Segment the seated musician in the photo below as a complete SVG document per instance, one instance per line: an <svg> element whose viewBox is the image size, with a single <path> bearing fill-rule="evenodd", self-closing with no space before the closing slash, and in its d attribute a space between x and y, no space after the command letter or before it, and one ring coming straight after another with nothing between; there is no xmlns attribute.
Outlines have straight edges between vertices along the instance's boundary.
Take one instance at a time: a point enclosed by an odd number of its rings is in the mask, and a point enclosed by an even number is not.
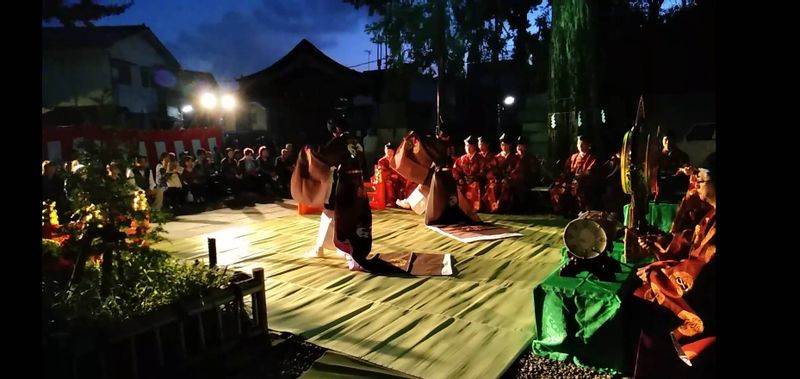
<svg viewBox="0 0 800 379"><path fill-rule="evenodd" d="M603 185L604 191L602 197L602 209L607 212L616 215L616 219L621 220L623 208L628 196L624 192L621 182L621 170L620 166L621 158L621 151L616 151L602 167Z"/></svg>
<svg viewBox="0 0 800 379"><path fill-rule="evenodd" d="M664 233L657 230L651 230L649 234L639 238L645 239L647 243L652 244L662 250L672 252L680 250L678 246L689 243L695 228L712 207L709 203L705 201L700 197L697 186L699 170L694 167L690 166L679 168L676 175L688 176L689 187L678 208L670 229L669 233ZM664 258L657 255L656 258Z"/></svg>
<svg viewBox="0 0 800 379"><path fill-rule="evenodd" d="M591 141L587 136L579 135L577 139L578 152L574 153L565 164L563 173L558 177L549 192L555 213L571 216L583 211L597 209L597 199L602 191L598 177L597 160L591 151L592 146Z"/></svg>
<svg viewBox="0 0 800 379"><path fill-rule="evenodd" d="M490 212L508 212L512 207L511 203L513 191L510 180L512 172L516 169L518 161L518 156L512 151L513 145L513 141L504 134L499 137L501 151L494 156L494 169L489 175L487 172L487 179L488 183L484 197L484 202Z"/></svg>
<svg viewBox="0 0 800 379"><path fill-rule="evenodd" d="M478 137L478 154L483 162L483 181L481 184L481 192L482 196L481 203L481 209L490 212L496 212L499 206L500 184L500 180L501 176L495 155L491 153L490 149L489 142L485 137Z"/></svg>
<svg viewBox="0 0 800 379"><path fill-rule="evenodd" d="M408 195L404 193L406 185L405 181L390 165L390 161L394 159L395 151L395 146L390 142L385 144L384 150L385 155L377 161L377 165L380 169L381 180L383 181L386 194L386 202L389 207L395 206L398 199L405 199Z"/></svg>
<svg viewBox="0 0 800 379"><path fill-rule="evenodd" d="M675 202L682 197L682 192L687 189L688 183L685 176L675 174L680 169L690 165L690 161L688 155L677 147L674 142L676 137L673 132L669 131L662 136L662 149L658 161L658 179L659 193L656 201Z"/></svg>
<svg viewBox="0 0 800 379"><path fill-rule="evenodd" d="M530 190L541 182L541 178L542 170L540 162L537 156L527 150L527 139L523 136L519 136L517 140L516 149L515 164L511 170L508 181L512 192L512 202L516 210L525 212L530 208L529 199Z"/></svg>
<svg viewBox="0 0 800 379"><path fill-rule="evenodd" d="M691 360L713 341L712 332L708 330L700 314L695 309L703 307L708 300L697 300L690 306L686 296L695 286L698 276L714 257L716 252L716 171L715 153L711 154L696 175L696 193L700 200L708 204L709 208L692 232L681 236L677 234L666 247L656 241L641 236L639 244L657 257L658 261L638 269L637 274L643 283L634 293L636 297L655 303L671 312L679 319L680 325L669 333L683 361L691 366ZM708 299L713 294L698 294Z"/></svg>
<svg viewBox="0 0 800 379"><path fill-rule="evenodd" d="M484 172L484 168L483 161L477 153L477 138L470 136L464 140L465 154L460 157L454 162L452 171L453 177L457 182L458 189L470 203L472 210L476 212L480 209L481 195L481 189L480 185Z"/></svg>

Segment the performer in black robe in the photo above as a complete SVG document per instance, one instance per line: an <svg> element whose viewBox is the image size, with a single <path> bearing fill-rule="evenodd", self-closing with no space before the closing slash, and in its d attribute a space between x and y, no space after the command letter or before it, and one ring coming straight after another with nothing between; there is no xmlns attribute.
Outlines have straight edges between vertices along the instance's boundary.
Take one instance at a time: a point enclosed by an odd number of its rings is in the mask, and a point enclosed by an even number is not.
<svg viewBox="0 0 800 379"><path fill-rule="evenodd" d="M407 200L409 206L419 214L425 213L425 225L480 224L478 217L470 203L457 189L457 184L452 174L453 160L448 151L449 144L440 138L443 133L436 133L439 136L421 135L413 131L405 136L395 155L392 166L399 174L408 180L417 183L421 183Z"/></svg>
<svg viewBox="0 0 800 379"><path fill-rule="evenodd" d="M452 272L448 255L434 255L440 257L437 264L435 259L428 259L431 254L408 253L404 254L380 254L368 259L372 245L372 217L368 199L363 183L363 173L366 163L363 148L354 136L347 132L346 123L341 119L335 119L328 122L328 127L334 138L316 152L307 146L301 155L292 178L292 196L298 201L315 206L324 199L324 210L321 220L317 243L309 255L324 256L324 248L330 248L331 242L334 248L346 257L349 269L380 274L447 275ZM414 269L414 260L424 263Z"/></svg>

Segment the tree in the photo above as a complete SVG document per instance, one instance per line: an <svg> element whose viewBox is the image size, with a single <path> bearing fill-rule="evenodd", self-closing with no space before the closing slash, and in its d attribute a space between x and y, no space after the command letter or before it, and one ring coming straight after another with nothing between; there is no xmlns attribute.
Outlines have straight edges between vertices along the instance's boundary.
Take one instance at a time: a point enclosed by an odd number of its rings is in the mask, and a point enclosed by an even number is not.
<svg viewBox="0 0 800 379"><path fill-rule="evenodd" d="M94 26L93 21L109 16L122 14L134 4L133 0L128 0L124 3L103 5L94 0L81 0L76 4L67 4L65 0L43 0L42 19L44 21L58 20L61 24L67 27L74 27L78 22L86 26Z"/></svg>
<svg viewBox="0 0 800 379"><path fill-rule="evenodd" d="M596 110L597 94L597 86L595 66L596 36L594 35L595 25L596 4L582 0L552 0L552 37L550 45L550 74L549 83L550 109L552 114L565 115L575 111L575 115L570 118L557 117L556 128L552 131L551 156L561 158L568 155L570 146L578 131L571 124L577 120L578 113ZM588 131L596 129L596 125L590 117L583 116L583 128Z"/></svg>
<svg viewBox="0 0 800 379"><path fill-rule="evenodd" d="M74 263L72 272L69 279L68 287L80 282L86 267L86 262L93 257L102 257L102 272L101 293L104 297L108 295L111 286L112 270L120 254L126 254L138 250L162 239L161 235L163 229L161 225L165 219L165 214L159 211L150 210L144 197L144 193L125 178L129 165L124 152L135 151L130 143L123 143L119 141L106 141L99 145L87 140L79 146L78 157L81 167L76 167L66 172L66 190L68 194L70 221L64 225L57 225L46 230L47 234L63 236L62 246L65 258Z"/></svg>
<svg viewBox="0 0 800 379"><path fill-rule="evenodd" d="M366 31L372 35L372 42L379 44L385 44L388 48L389 54L386 67L404 68L408 62L416 69L425 74L436 74L438 78L437 87L437 126L445 119L442 103L445 97L445 71L455 75L463 75L465 48L460 31L453 18L453 5L462 0L407 0L403 1L373 0L343 0L357 7L368 6L370 15L377 13L381 16L380 20L367 26Z"/></svg>
<svg viewBox="0 0 800 379"><path fill-rule="evenodd" d="M445 72L449 78L465 75L465 60L474 63L482 62L487 55L494 61L498 61L511 34L503 25L508 20L512 30L516 30L515 49L520 51L514 55L521 61L528 57L525 51L528 24L527 15L531 8L541 4L541 0L480 1L461 0L343 0L356 8L367 7L371 16L376 14L380 16L379 20L370 24L366 28L374 43L387 45L389 54L386 66L398 68L409 66L425 74L437 73L438 79L437 99L443 99ZM444 119L438 106L437 119Z"/></svg>

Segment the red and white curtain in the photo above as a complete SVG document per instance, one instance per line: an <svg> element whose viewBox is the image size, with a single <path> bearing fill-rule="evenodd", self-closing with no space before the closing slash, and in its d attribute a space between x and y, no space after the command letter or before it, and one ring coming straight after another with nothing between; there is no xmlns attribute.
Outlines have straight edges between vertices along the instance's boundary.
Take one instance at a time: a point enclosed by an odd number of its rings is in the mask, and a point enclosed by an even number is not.
<svg viewBox="0 0 800 379"><path fill-rule="evenodd" d="M193 153L202 148L213 153L214 146L222 151L223 135L221 128L202 128L178 130L101 130L97 128L88 126L70 126L66 127L48 128L42 129L42 158L55 162L62 162L72 159L73 150L83 140L105 141L110 140L135 141L139 151L128 152L129 156L135 154L147 156L150 164L155 167L162 152L171 152L178 154L187 150Z"/></svg>

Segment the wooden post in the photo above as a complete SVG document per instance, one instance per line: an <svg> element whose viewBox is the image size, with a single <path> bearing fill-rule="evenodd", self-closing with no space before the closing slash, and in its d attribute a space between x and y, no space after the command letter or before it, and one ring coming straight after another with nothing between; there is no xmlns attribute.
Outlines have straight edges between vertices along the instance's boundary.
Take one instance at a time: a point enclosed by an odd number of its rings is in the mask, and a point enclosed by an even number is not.
<svg viewBox="0 0 800 379"><path fill-rule="evenodd" d="M130 350L131 368L131 374L134 378L138 378L138 362L137 353L136 349L135 336L130 338L129 348Z"/></svg>
<svg viewBox="0 0 800 379"><path fill-rule="evenodd" d="M106 353L101 351L98 355L100 372L100 378L104 379L108 378L106 360Z"/></svg>
<svg viewBox="0 0 800 379"><path fill-rule="evenodd" d="M202 312L198 313L197 313L198 331L199 342L200 346L200 350L203 351L206 349L206 342Z"/></svg>
<svg viewBox="0 0 800 379"><path fill-rule="evenodd" d="M246 311L241 307L243 306L243 302L236 301L234 306L235 312L237 336L241 336L242 334L242 313Z"/></svg>
<svg viewBox="0 0 800 379"><path fill-rule="evenodd" d="M212 268L216 267L217 263L217 256L216 239L214 238L208 238L208 248L209 262L209 266Z"/></svg>
<svg viewBox="0 0 800 379"><path fill-rule="evenodd" d="M154 332L155 333L156 345L156 350L158 361L159 367L163 367L165 363L165 359L163 349L161 336L160 332L160 328L157 327Z"/></svg>
<svg viewBox="0 0 800 379"><path fill-rule="evenodd" d="M217 322L219 327L218 335L220 342L224 341L224 326L221 308L217 307L216 306L215 310L217 318Z"/></svg>
<svg viewBox="0 0 800 379"><path fill-rule="evenodd" d="M180 355L182 359L186 359L188 357L188 353L186 343L184 324L182 321L178 321L178 325L179 345Z"/></svg>
<svg viewBox="0 0 800 379"><path fill-rule="evenodd" d="M255 302L253 311L256 316L257 320L257 325L265 329L267 328L267 310L266 305L265 290L262 290L253 294L254 304ZM253 276L257 283L264 285L265 280L265 276L263 268L257 268L253 270Z"/></svg>

